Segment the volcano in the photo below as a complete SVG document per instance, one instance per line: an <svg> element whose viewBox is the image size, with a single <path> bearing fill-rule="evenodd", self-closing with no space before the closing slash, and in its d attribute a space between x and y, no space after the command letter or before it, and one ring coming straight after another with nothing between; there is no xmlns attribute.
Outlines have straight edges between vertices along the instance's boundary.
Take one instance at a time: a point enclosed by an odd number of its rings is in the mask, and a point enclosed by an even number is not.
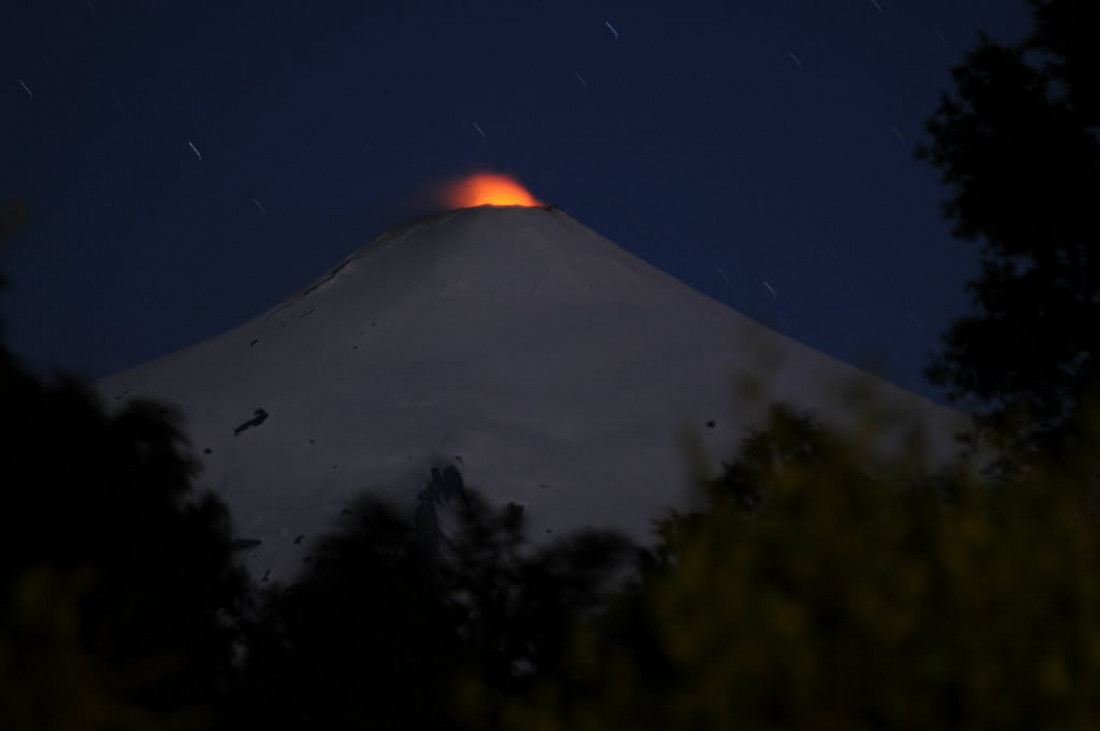
<svg viewBox="0 0 1100 731"><path fill-rule="evenodd" d="M535 540L585 526L617 529L644 542L652 519L691 500L690 471L679 438L690 430L712 459L732 457L746 429L762 411L735 403L734 377L746 371L764 376L770 396L814 411L827 423L848 418L839 385L861 382L880 402L905 410L927 428L931 454L946 457L965 419L951 411L770 330L637 258L555 207L482 207L422 218L382 234L289 299L232 331L104 379L98 385L108 404L143 395L176 403L203 468L199 482L227 501L254 573L289 579L308 557L310 540L328 530L349 500L365 490L411 505L433 465L452 464L494 503L523 505Z"/></svg>

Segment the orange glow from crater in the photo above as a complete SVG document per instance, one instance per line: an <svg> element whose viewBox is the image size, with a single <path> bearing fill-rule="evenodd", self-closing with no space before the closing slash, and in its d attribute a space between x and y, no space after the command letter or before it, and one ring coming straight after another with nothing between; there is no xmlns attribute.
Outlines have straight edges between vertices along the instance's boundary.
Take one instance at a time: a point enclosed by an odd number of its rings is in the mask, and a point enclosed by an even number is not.
<svg viewBox="0 0 1100 731"><path fill-rule="evenodd" d="M449 185L445 192L444 198L448 206L455 208L465 208L485 205L502 206L522 206L531 207L544 205L541 201L537 200L522 184L506 175L491 173L476 173Z"/></svg>

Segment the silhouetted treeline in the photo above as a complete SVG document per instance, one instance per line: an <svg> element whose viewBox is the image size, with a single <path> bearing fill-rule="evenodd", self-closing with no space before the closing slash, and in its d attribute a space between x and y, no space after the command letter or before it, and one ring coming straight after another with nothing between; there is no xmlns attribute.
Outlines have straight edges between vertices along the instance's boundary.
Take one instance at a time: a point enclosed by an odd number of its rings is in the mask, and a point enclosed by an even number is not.
<svg viewBox="0 0 1100 731"><path fill-rule="evenodd" d="M291 585L267 590L249 633L247 657L241 672L237 723L273 729L311 728L440 729L464 727L455 711L463 677L495 697L517 697L562 662L567 641L578 618L599 609L617 573L629 567L634 554L630 544L610 533L587 532L534 551L526 542L523 511L513 504L495 510L464 485L455 467L445 468L445 483L457 489L445 497L435 489L441 484L438 470L425 489L426 499L455 514L453 535L429 533L433 526L372 497L362 497L341 521L337 531L317 542L310 568ZM485 720L495 713L487 707Z"/></svg>
<svg viewBox="0 0 1100 731"><path fill-rule="evenodd" d="M915 449L885 459L853 437L830 430L789 406L775 405L766 423L745 439L737 458L700 486L704 501L698 509L659 520L661 538L640 579L611 600L612 612L576 628L566 663L520 700L507 699L500 716L506 729L787 729L1054 729L1090 727L1100 719L1100 656L1090 650L1100 644L1100 534L1090 478L1100 473L1100 413L1095 414L1084 440L1091 448L1073 452L1063 462L1031 465L1025 476L992 484L964 459L933 472L923 470Z"/></svg>
<svg viewBox="0 0 1100 731"><path fill-rule="evenodd" d="M926 374L933 383L948 386L951 398L978 414L982 433L1005 445L1000 471L1012 471L1013 463L1038 451L1070 450L1081 437L1081 419L1089 394L1100 397L1100 223L1095 204L1100 198L1100 24L1100 4L1093 0L1029 0L1035 26L1026 39L1014 44L997 43L986 37L952 73L955 88L944 96L927 125L932 141L918 152L938 169L950 195L943 208L957 237L981 243L982 273L968 284L974 312L958 319L943 336L943 352L932 359Z"/></svg>
<svg viewBox="0 0 1100 731"><path fill-rule="evenodd" d="M89 387L72 378L42 379L28 372L8 351L0 349L0 621L5 630L0 649L0 727L17 729L72 727L65 718L117 714L123 727L138 726L143 713L174 724L201 727L226 698L231 686L233 646L248 587L246 577L233 563L230 547L231 533L227 510L220 501L191 489L196 464L189 458L177 415L163 405L137 400L110 414ZM29 609L46 596L62 596L70 603L51 619ZM78 672L94 679L97 691L72 686L68 675Z"/></svg>

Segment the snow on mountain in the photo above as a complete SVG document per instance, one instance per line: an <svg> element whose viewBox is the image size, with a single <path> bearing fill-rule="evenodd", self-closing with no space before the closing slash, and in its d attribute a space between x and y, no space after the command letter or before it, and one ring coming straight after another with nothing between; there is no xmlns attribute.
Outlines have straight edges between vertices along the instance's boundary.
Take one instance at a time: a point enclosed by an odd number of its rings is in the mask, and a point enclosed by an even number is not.
<svg viewBox="0 0 1100 731"><path fill-rule="evenodd" d="M621 529L640 541L648 538L651 518L690 499L688 465L677 443L678 429L693 427L714 459L730 458L744 429L759 412L734 407L733 376L759 366L762 349L776 358L765 366L771 395L818 411L827 419L845 420L835 383L861 377L884 402L910 409L933 433L933 454L947 455L952 431L964 424L960 415L775 333L640 260L554 207L479 207L433 216L393 229L355 252L326 275L264 314L219 336L105 379L98 385L108 403L147 395L180 404L203 471L200 481L227 500L241 538L259 541L246 557L254 573L288 579L308 557L310 540L329 529L348 499L367 488L410 505L434 461L456 462L468 482L501 505L511 501L526 507L535 538L589 525Z"/></svg>

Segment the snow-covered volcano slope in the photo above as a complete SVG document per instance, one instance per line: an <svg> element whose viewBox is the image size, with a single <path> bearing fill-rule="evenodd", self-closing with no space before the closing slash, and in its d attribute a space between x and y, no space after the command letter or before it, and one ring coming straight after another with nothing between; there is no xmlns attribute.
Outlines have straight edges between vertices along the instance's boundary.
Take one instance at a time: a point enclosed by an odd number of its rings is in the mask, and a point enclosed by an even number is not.
<svg viewBox="0 0 1100 731"><path fill-rule="evenodd" d="M732 409L733 376L758 365L762 347L782 360L767 366L772 396L818 410L824 418L839 414L841 399L833 384L861 376L858 370L767 329L634 257L556 208L481 207L430 217L392 230L360 249L328 274L275 308L232 331L103 380L99 386L108 403L147 395L180 404L204 471L201 480L230 504L240 537L263 541L247 558L256 573L287 578L305 559L311 538L328 529L348 498L366 488L410 502L425 480L432 457L456 461L468 481L498 503L524 504L536 537L586 525L623 529L638 540L649 538L649 520L688 498L688 467L677 441L678 427L695 427L715 458L729 458L753 413ZM908 407L936 431L937 449L943 455L960 420L955 413L882 381L863 375L884 402Z"/></svg>

